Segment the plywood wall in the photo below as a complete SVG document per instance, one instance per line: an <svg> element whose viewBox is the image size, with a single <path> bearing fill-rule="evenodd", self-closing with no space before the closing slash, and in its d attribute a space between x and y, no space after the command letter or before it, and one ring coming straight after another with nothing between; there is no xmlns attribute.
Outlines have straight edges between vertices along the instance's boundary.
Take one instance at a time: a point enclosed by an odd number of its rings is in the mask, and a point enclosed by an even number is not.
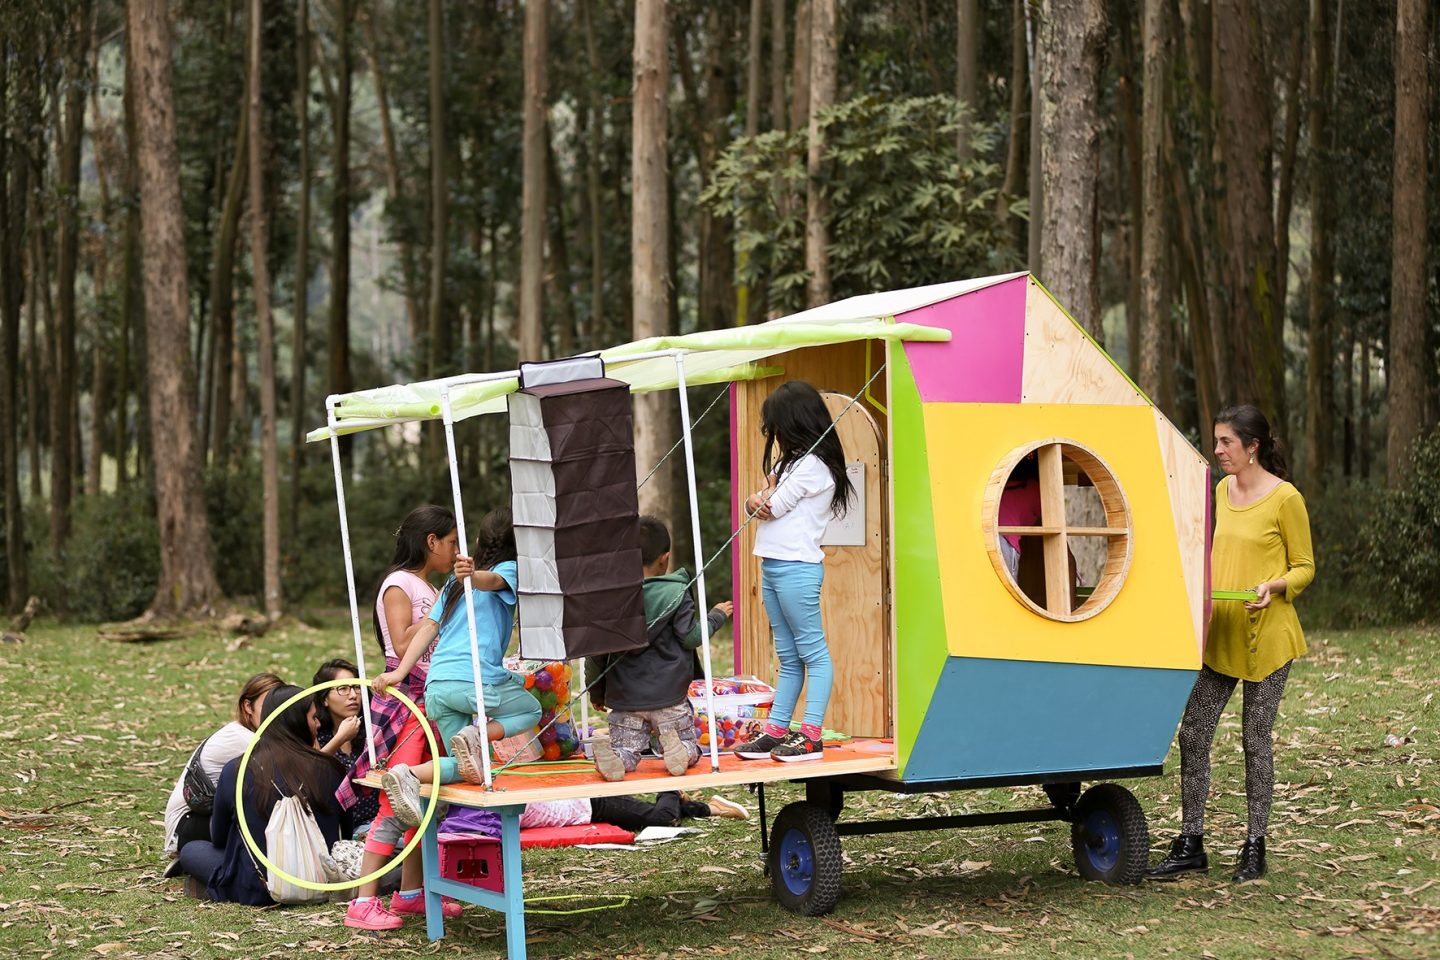
<svg viewBox="0 0 1440 960"><path fill-rule="evenodd" d="M863 400L851 408L838 429L849 460L865 462L866 544L861 547L827 547L826 573L821 610L835 668L835 683L825 725L855 736L890 736L892 731L888 589L886 578L884 530L887 494L883 485L886 418L878 408ZM760 432L760 409L767 395L785 379L804 379L822 391L845 395L831 401L836 413L859 391L884 358L883 346L873 346L867 372L864 343L805 348L769 360L786 371L781 377L737 384L735 434L738 440L734 495L741 499L762 486L763 437ZM753 557L754 523L738 537L735 546L740 559L737 586L740 670L773 682L777 672L773 644L760 593L759 559ZM884 405L886 376L883 372L870 387L871 394Z"/></svg>

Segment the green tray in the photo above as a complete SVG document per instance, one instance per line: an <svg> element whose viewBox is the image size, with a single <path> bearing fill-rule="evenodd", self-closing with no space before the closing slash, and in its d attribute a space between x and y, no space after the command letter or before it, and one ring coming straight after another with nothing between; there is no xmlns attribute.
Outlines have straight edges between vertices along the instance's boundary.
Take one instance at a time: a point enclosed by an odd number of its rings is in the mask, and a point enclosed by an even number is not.
<svg viewBox="0 0 1440 960"><path fill-rule="evenodd" d="M1232 601L1257 601L1259 597L1257 592L1253 590L1212 590L1211 599L1217 601L1221 600Z"/></svg>

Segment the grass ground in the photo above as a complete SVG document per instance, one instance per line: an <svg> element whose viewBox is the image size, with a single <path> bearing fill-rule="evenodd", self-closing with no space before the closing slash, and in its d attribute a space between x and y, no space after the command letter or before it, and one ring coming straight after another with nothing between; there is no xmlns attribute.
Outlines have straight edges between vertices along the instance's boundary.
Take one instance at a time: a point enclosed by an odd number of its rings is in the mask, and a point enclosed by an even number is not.
<svg viewBox="0 0 1440 960"><path fill-rule="evenodd" d="M1070 858L1067 827L1059 823L846 839L843 898L832 916L810 921L775 906L758 865L756 823L706 822L704 835L642 852L536 851L525 856L527 893L629 894L620 910L529 918L532 957L669 958L736 955L757 958L820 954L850 957L1194 957L1415 958L1440 956L1440 783L1436 767L1440 629L1312 634L1312 653L1294 669L1278 723L1277 784L1268 879L1238 887L1226 879L1245 824L1237 699L1221 723L1209 831L1216 866L1208 877L1120 889L1081 882ZM178 882L161 879L161 813L174 781L196 741L224 721L241 679L266 668L303 684L320 661L350 648L345 630L292 627L241 646L213 633L146 646L97 641L93 628L40 625L25 644L0 647L0 943L8 957L105 957L496 956L504 954L503 928L495 915L471 907L441 943L429 943L419 921L383 939L344 928L339 906L260 910L186 900ZM931 815L1038 804L1037 789L907 797L868 793L847 798L846 817ZM1145 806L1157 849L1172 837L1179 821L1174 753L1166 777L1129 783ZM801 791L782 787L771 792L772 811Z"/></svg>

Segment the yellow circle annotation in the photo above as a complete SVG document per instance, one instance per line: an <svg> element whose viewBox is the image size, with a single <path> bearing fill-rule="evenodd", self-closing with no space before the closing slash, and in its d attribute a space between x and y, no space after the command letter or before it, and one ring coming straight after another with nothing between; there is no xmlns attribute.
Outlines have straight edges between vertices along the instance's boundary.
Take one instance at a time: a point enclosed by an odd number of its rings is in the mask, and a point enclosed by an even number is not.
<svg viewBox="0 0 1440 960"><path fill-rule="evenodd" d="M234 804L242 837L249 850L264 866L289 882L304 889L326 892L344 890L378 880L412 852L421 841L436 809L439 787L439 764L433 765L431 789L423 816L410 841L389 861L375 871L353 880L317 883L296 877L278 868L256 844L248 826L243 803L244 778L254 747L271 722L292 705L322 690L343 686L364 684L362 680L340 678L316 684L294 695L278 708L269 712L252 737L243 754L237 772ZM432 757L439 757L438 745L431 726L415 703L393 686L389 692L419 719Z"/></svg>

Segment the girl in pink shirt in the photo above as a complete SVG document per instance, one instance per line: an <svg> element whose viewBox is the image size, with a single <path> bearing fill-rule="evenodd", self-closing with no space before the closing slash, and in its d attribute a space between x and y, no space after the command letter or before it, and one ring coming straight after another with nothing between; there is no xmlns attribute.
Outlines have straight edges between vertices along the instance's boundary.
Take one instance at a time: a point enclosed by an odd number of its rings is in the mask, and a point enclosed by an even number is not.
<svg viewBox="0 0 1440 960"><path fill-rule="evenodd" d="M426 504L411 511L397 531L395 553L377 586L373 622L386 670L396 670L420 624L425 622L438 593L428 580L429 575L448 573L458 554L457 526L451 510ZM427 742L418 720L396 697L372 698L371 711L377 763L383 767L418 764L430 758ZM387 907L378 897L378 881L362 885L355 900L347 907L346 926L370 930L386 930L401 927L403 914L425 913L420 858L411 856L402 863L401 889ZM365 840L362 875L378 870L393 854L397 844L412 835L398 821L385 793L380 791L380 810ZM430 652L426 650L401 691L421 707ZM360 779L370 771L368 750L356 761L353 776ZM446 903L446 916L458 915L459 904Z"/></svg>

